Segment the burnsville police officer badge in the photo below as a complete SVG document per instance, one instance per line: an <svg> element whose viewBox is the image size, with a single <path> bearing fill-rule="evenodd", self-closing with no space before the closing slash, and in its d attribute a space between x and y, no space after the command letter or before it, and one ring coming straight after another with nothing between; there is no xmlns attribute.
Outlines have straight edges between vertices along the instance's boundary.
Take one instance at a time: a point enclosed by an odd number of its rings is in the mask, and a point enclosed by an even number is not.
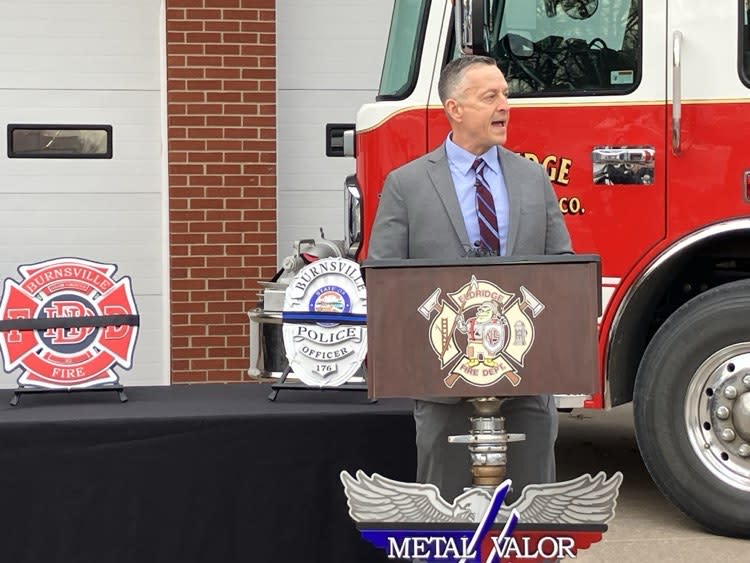
<svg viewBox="0 0 750 563"><path fill-rule="evenodd" d="M19 386L49 388L83 388L116 383L118 379L114 366L131 369L138 328L138 316L129 276L113 279L118 266L74 258L58 258L35 264L19 266L18 270L23 278L18 282L9 278L5 279L0 307L0 344L5 370L9 372L17 368L23 369L18 381Z"/></svg>
<svg viewBox="0 0 750 563"><path fill-rule="evenodd" d="M359 266L356 262L337 257L319 260L305 266L290 283L286 291L283 316L283 337L287 357L294 374L306 385L321 387L334 387L344 384L358 371L367 352L366 323L366 290Z"/></svg>
<svg viewBox="0 0 750 563"><path fill-rule="evenodd" d="M440 361L441 370L449 366L449 372L443 381L451 389L461 377L470 385L481 386L491 385L506 377L514 387L522 381L517 368L523 366L525 357L534 342L534 326L532 320L544 310L545 305L524 286L520 287L520 298L485 280L478 280L473 275L470 281L441 301L442 288L437 288L417 309L429 322L429 343ZM457 337L465 334L466 346L461 346ZM438 314L431 318L433 312Z"/></svg>

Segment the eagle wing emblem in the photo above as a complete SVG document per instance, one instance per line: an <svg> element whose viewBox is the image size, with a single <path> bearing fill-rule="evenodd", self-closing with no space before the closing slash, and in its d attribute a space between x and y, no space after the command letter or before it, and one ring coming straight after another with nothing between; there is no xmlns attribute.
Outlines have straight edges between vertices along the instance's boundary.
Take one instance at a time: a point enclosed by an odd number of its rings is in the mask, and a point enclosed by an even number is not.
<svg viewBox="0 0 750 563"><path fill-rule="evenodd" d="M406 483L392 480L375 473L369 477L360 469L353 478L346 470L340 473L348 503L350 516L355 522L448 523L477 523L490 504L491 495L483 489L470 489L456 498L452 504L442 498L437 487L430 484ZM519 512L519 522L534 524L605 524L614 518L617 496L623 477L621 472L617 472L608 479L603 471L592 477L589 473L565 482L527 485L514 504L503 506L495 521L501 523L507 521L514 509Z"/></svg>
<svg viewBox="0 0 750 563"><path fill-rule="evenodd" d="M448 523L471 522L472 516L469 511L445 501L441 496L437 487L431 484L407 483L395 481L381 476L376 473L369 477L360 469L354 478L346 471L341 471L340 476L348 502L350 517L357 522L394 522L427 523L444 522Z"/></svg>
<svg viewBox="0 0 750 563"><path fill-rule="evenodd" d="M614 518L617 496L623 476L621 472L617 472L607 479L605 472L600 472L592 478L588 473L566 482L527 485L516 502L502 509L496 521L506 521L514 508L519 512L519 521L525 523L564 524L605 524Z"/></svg>

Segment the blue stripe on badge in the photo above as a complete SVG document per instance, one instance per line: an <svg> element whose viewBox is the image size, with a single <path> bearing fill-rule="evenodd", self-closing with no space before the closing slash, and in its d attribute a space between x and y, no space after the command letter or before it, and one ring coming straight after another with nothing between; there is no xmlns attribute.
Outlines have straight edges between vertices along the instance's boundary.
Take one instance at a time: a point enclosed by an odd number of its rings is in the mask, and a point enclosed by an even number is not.
<svg viewBox="0 0 750 563"><path fill-rule="evenodd" d="M365 325L367 321L367 315L363 314L345 313L347 314L320 312L291 312L283 311L282 316L283 322L308 324L325 323L351 324L354 325Z"/></svg>

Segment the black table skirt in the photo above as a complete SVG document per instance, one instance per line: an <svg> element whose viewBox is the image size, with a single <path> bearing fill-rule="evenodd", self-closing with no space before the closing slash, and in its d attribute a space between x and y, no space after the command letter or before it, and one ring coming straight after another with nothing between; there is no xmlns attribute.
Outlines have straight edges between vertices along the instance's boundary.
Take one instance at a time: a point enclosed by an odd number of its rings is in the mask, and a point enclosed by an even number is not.
<svg viewBox="0 0 750 563"><path fill-rule="evenodd" d="M19 563L35 562L158 563L355 562L383 561L385 556L361 539L349 515L339 476L340 470L375 472L398 480L413 481L415 469L414 427L409 400L368 403L363 393L282 390L275 404L265 399L270 387L254 383L128 388L129 402L120 404L115 393L26 395L17 407L7 406L12 392L0 392L0 553L0 561Z"/></svg>

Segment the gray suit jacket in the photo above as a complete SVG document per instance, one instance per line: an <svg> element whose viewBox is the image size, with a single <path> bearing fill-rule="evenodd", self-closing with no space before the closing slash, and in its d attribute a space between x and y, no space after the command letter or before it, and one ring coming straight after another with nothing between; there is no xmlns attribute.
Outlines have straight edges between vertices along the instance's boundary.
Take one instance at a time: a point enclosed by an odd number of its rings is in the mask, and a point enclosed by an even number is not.
<svg viewBox="0 0 750 563"><path fill-rule="evenodd" d="M385 181L369 244L368 259L415 258L451 258L464 256L471 247L450 171L444 143L437 149L391 172ZM557 199L543 167L499 146L499 159L508 192L509 202L508 255L529 255L572 253L570 238L558 206Z"/></svg>

